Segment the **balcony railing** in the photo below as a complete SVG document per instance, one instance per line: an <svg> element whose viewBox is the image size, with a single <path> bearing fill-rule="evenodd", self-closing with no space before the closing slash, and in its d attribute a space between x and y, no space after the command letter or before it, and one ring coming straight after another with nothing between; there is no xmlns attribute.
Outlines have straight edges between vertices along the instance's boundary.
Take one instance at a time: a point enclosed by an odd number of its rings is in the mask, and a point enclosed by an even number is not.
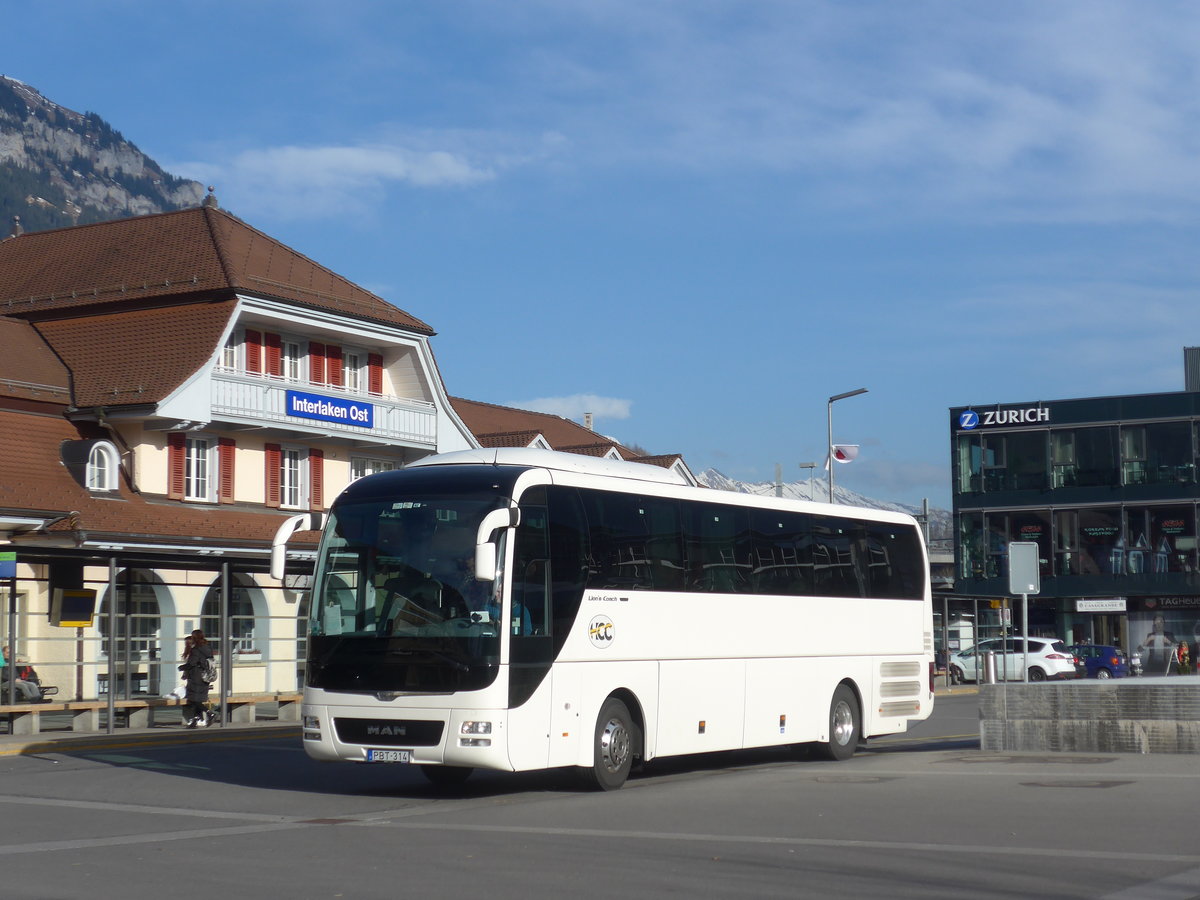
<svg viewBox="0 0 1200 900"><path fill-rule="evenodd" d="M399 442L414 446L436 447L437 418L434 404L426 401L350 392L335 387L287 381L276 377L243 374L217 368L212 374L212 414L236 421L277 424L292 429L324 434L335 432ZM373 426L369 428L334 421L316 420L292 415L287 412L286 393L289 389L362 404L368 403L374 408Z"/></svg>

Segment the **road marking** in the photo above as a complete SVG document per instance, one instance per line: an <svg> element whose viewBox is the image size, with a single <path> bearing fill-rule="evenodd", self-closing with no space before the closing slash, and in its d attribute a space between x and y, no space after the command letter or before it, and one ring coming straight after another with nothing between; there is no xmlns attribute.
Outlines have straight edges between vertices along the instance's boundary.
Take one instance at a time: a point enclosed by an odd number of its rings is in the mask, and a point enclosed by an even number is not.
<svg viewBox="0 0 1200 900"><path fill-rule="evenodd" d="M376 820L372 824L398 828L465 832L579 837L622 840L696 842L775 845L840 849L846 848L904 852L924 852L997 856L1062 858L1065 851L1060 848L1032 847L999 847L988 845L953 845L923 842L896 842L867 840L804 838L694 833L669 833L525 826L463 825L408 821L387 822ZM1072 849L1069 853L1074 858L1106 860L1147 861L1194 865L1200 862L1200 855L1161 854L1106 850L1089 851Z"/></svg>
<svg viewBox="0 0 1200 900"><path fill-rule="evenodd" d="M127 812L187 817L216 818L268 823L285 823L291 821L291 817L277 815L197 809L181 809L125 803L14 796L10 795L0 795L0 804L14 804L36 806L99 810L111 812Z"/></svg>
<svg viewBox="0 0 1200 900"><path fill-rule="evenodd" d="M221 828L197 829L175 832L159 832L143 834L58 841L51 841L5 846L0 846L0 857L22 854L141 844L149 844L169 841L196 840L207 837L223 837L242 834L250 834L315 827L321 827L301 822L284 822L286 823L233 826Z"/></svg>
<svg viewBox="0 0 1200 900"><path fill-rule="evenodd" d="M1118 892L1105 895L1097 900L1195 900L1200 897L1200 867L1162 879L1134 886Z"/></svg>

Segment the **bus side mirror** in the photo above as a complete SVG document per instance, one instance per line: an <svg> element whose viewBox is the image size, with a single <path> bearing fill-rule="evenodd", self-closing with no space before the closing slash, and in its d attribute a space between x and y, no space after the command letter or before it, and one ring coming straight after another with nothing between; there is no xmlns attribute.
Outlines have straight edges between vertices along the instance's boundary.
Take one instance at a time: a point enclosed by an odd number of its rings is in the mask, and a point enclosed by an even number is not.
<svg viewBox="0 0 1200 900"><path fill-rule="evenodd" d="M500 528L518 526L520 519L519 509L514 507L490 511L485 515L478 528L475 552L475 579L479 581L494 581L497 573L497 544L491 541L492 535Z"/></svg>
<svg viewBox="0 0 1200 900"><path fill-rule="evenodd" d="M286 545L289 538L297 531L320 530L324 523L324 514L319 512L302 514L287 518L278 528L272 542L270 557L270 574L275 580L282 581L284 576L286 560Z"/></svg>
<svg viewBox="0 0 1200 900"><path fill-rule="evenodd" d="M490 542L486 542L481 544L477 544L475 550L474 571L476 581L495 581L497 565L497 544Z"/></svg>

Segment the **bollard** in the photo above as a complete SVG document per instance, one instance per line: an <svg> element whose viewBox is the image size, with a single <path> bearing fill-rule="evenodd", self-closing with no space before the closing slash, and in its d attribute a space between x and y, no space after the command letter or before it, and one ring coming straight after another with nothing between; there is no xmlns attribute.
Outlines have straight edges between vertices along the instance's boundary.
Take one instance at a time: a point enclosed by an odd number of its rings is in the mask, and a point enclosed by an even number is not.
<svg viewBox="0 0 1200 900"><path fill-rule="evenodd" d="M984 683L989 684L995 684L997 680L996 654L993 650L984 654Z"/></svg>

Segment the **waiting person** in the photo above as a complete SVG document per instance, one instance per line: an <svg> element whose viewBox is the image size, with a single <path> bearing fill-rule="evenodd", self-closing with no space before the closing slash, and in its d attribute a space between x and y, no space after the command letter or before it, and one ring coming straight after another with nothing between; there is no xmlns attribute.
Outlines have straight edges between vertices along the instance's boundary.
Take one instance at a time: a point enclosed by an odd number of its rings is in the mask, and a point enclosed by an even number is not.
<svg viewBox="0 0 1200 900"><path fill-rule="evenodd" d="M205 677L205 671L211 665L214 654L202 630L196 628L185 642L183 663L179 668L184 674L186 688L184 710L184 723L187 728L204 727L209 724L210 718L207 707L210 683Z"/></svg>
<svg viewBox="0 0 1200 900"><path fill-rule="evenodd" d="M4 660L3 668L0 672L0 677L6 685L11 680L16 690L17 699L32 702L39 702L42 698L42 691L36 675L26 661L17 660L10 663L11 657L9 645L5 645L0 656Z"/></svg>

